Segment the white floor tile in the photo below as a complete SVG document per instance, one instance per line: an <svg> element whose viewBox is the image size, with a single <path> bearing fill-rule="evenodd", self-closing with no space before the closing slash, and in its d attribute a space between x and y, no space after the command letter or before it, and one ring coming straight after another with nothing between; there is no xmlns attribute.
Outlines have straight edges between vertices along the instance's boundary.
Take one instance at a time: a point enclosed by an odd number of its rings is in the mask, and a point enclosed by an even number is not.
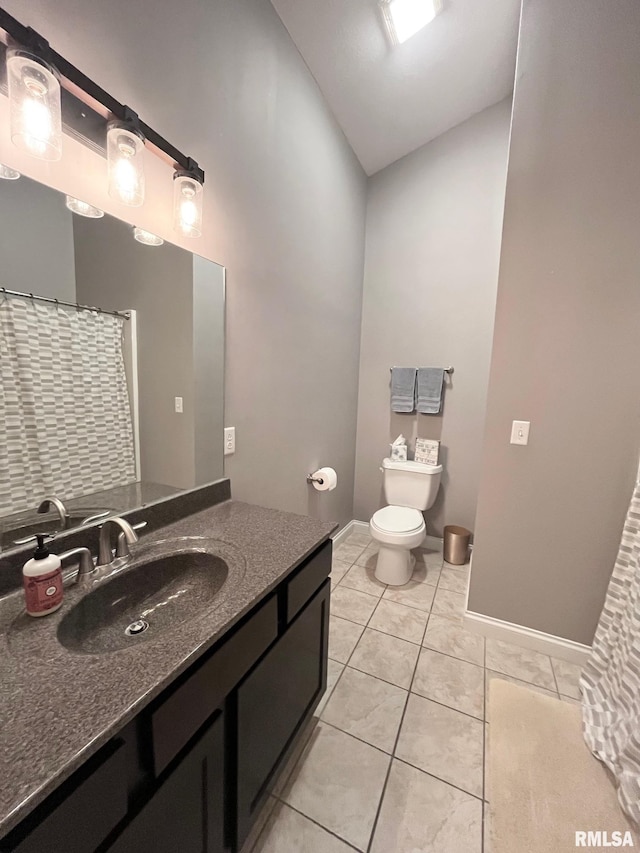
<svg viewBox="0 0 640 853"><path fill-rule="evenodd" d="M350 621L333 616L330 616L329 639L329 658L341 663L346 664L357 644L364 630L362 626Z"/></svg>
<svg viewBox="0 0 640 853"><path fill-rule="evenodd" d="M529 682L552 691L556 689L550 658L546 655L518 646L489 638L486 641L486 668Z"/></svg>
<svg viewBox="0 0 640 853"><path fill-rule="evenodd" d="M477 797L482 797L483 783L483 722L460 712L410 693L396 751L397 757Z"/></svg>
<svg viewBox="0 0 640 853"><path fill-rule="evenodd" d="M391 768L383 802L370 853L480 853L482 846L482 802L449 785L395 759Z"/></svg>
<svg viewBox="0 0 640 853"><path fill-rule="evenodd" d="M369 627L408 641L420 644L423 639L428 618L428 613L388 600L383 599L378 604L369 622Z"/></svg>
<svg viewBox="0 0 640 853"><path fill-rule="evenodd" d="M342 584L331 592L331 612L334 616L352 621L362 625L366 625L374 611L378 602L377 597L346 587Z"/></svg>
<svg viewBox="0 0 640 853"><path fill-rule="evenodd" d="M485 641L483 636L467 630L458 622L447 617L443 617L432 614L429 620L423 642L424 646L478 665L484 665L484 647Z"/></svg>
<svg viewBox="0 0 640 853"><path fill-rule="evenodd" d="M269 817L268 822L259 838L257 845L253 849L254 853L309 853L351 853L354 849L284 803L279 803Z"/></svg>
<svg viewBox="0 0 640 853"><path fill-rule="evenodd" d="M429 649L423 649L419 659L411 690L420 695L480 719L484 719L484 668L467 662Z"/></svg>
<svg viewBox="0 0 640 853"><path fill-rule="evenodd" d="M556 658L551 658L552 667L554 672L559 693L563 695L576 700L580 700L579 681L582 670L582 666L563 660Z"/></svg>
<svg viewBox="0 0 640 853"><path fill-rule="evenodd" d="M416 645L389 635L367 628L364 632L349 662L351 666L373 676L380 678L405 689L409 688L420 647Z"/></svg>
<svg viewBox="0 0 640 853"><path fill-rule="evenodd" d="M293 773L283 793L283 800L301 812L363 851L367 849L384 784L390 759L388 755L320 721L307 749Z"/></svg>
<svg viewBox="0 0 640 853"><path fill-rule="evenodd" d="M342 586L351 588L380 598L387 587L376 578L373 569L355 563L348 571L343 578L342 582Z"/></svg>
<svg viewBox="0 0 640 853"><path fill-rule="evenodd" d="M386 752L391 752L394 746L407 697L407 691L347 666L323 713L322 720Z"/></svg>
<svg viewBox="0 0 640 853"><path fill-rule="evenodd" d="M429 584L412 580L402 586L389 586L383 595L384 599L389 600L424 611L428 613L431 609L434 598L435 591L435 587Z"/></svg>

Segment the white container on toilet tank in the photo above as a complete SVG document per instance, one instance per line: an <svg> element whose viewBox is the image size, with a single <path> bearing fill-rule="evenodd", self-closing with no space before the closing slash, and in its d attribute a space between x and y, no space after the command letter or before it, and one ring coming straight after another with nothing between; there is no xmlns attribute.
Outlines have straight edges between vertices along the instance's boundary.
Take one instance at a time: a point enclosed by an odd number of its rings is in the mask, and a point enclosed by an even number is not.
<svg viewBox="0 0 640 853"><path fill-rule="evenodd" d="M370 534L379 546L375 575L384 584L403 585L411 579L415 562L411 549L419 547L425 540L426 527L422 512L430 508L435 501L440 483L442 469L441 465L434 466L410 461L396 461L386 458L382 464L384 479L384 493L389 505L377 511L370 520Z"/></svg>

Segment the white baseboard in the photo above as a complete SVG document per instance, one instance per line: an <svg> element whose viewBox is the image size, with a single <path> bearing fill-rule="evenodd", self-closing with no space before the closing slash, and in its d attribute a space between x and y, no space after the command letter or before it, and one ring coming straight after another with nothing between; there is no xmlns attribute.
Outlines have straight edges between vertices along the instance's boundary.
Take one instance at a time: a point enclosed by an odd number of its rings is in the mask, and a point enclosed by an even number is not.
<svg viewBox="0 0 640 853"><path fill-rule="evenodd" d="M591 651L591 647L583 644L533 629L467 610L464 615L465 627L474 632L495 639L507 642L580 665L585 663Z"/></svg>
<svg viewBox="0 0 640 853"><path fill-rule="evenodd" d="M369 526L368 522L363 522L355 520L351 520L332 536L334 547L337 547L345 541L351 533L360 532L368 534L369 530Z"/></svg>

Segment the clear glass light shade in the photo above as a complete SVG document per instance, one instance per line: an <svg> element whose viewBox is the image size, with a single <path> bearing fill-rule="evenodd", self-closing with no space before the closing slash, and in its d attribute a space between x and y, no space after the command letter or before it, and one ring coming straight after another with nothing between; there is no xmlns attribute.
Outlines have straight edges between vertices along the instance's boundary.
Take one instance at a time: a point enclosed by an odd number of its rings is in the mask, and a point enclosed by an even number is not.
<svg viewBox="0 0 640 853"><path fill-rule="evenodd" d="M164 240L151 232L139 227L134 226L133 231L134 239L140 243L150 246L163 246Z"/></svg>
<svg viewBox="0 0 640 853"><path fill-rule="evenodd" d="M139 206L143 204L145 192L144 157L144 141L142 137L130 129L116 123L110 123L107 133L107 150L109 194L115 199L129 206Z"/></svg>
<svg viewBox="0 0 640 853"><path fill-rule="evenodd" d="M104 212L96 207L69 195L66 195L66 199L65 201L66 207L74 213L89 218L93 218L95 219L104 217Z"/></svg>
<svg viewBox="0 0 640 853"><path fill-rule="evenodd" d="M6 65L10 108L10 130L12 140L16 146L42 160L57 161L62 157L62 132L60 86L56 73L53 68L22 49L10 49L7 53Z"/></svg>
<svg viewBox="0 0 640 853"><path fill-rule="evenodd" d="M10 167L0 163L0 179L9 180L18 180L21 176L20 172Z"/></svg>
<svg viewBox="0 0 640 853"><path fill-rule="evenodd" d="M175 172L174 177L174 229L179 233L188 237L201 237L202 231L203 187L201 183L187 173Z"/></svg>

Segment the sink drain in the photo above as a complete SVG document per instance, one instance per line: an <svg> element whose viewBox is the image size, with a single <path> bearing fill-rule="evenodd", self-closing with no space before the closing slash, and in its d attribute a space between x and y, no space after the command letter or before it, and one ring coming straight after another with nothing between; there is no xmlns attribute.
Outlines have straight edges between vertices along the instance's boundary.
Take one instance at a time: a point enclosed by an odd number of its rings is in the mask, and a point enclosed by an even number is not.
<svg viewBox="0 0 640 853"><path fill-rule="evenodd" d="M125 629L125 634L128 636L135 636L140 634L146 631L149 627L149 623L145 619L141 619L133 622Z"/></svg>

